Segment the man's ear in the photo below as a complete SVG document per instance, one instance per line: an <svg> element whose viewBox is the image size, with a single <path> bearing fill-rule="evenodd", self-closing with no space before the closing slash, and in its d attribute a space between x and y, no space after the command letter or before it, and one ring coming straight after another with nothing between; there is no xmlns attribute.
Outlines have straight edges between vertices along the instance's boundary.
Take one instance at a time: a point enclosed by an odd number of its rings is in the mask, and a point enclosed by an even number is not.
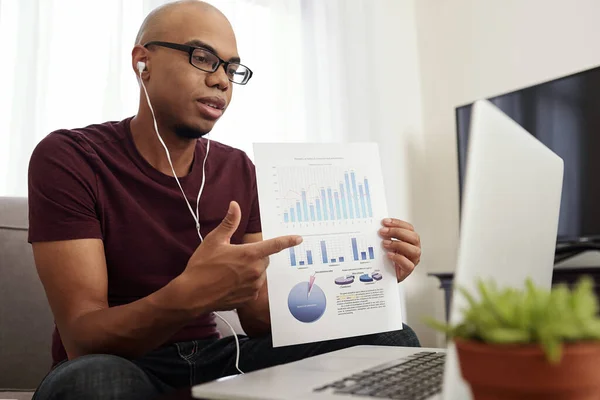
<svg viewBox="0 0 600 400"><path fill-rule="evenodd" d="M149 67L149 63L147 55L147 49L140 45L136 45L132 51L132 65L133 69L138 76L144 72L148 71Z"/></svg>

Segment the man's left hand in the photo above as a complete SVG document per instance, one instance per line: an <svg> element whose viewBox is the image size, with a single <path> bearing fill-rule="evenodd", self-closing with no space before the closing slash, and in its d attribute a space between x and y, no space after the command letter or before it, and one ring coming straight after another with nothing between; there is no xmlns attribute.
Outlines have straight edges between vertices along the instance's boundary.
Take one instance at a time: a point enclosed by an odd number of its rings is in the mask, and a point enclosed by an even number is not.
<svg viewBox="0 0 600 400"><path fill-rule="evenodd" d="M398 282L402 281L411 274L415 267L419 264L421 255L421 246L420 237L415 231L413 226L407 222L392 218L387 218L382 221L383 228L380 229L379 233L384 238L383 245L387 252L387 257L394 262L397 276Z"/></svg>

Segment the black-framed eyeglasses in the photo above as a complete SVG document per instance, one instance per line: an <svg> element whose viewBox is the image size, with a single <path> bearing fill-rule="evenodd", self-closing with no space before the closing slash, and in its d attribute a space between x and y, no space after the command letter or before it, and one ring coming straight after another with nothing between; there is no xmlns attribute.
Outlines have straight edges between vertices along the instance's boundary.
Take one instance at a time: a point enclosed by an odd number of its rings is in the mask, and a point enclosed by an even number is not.
<svg viewBox="0 0 600 400"><path fill-rule="evenodd" d="M253 73L249 68L242 64L235 62L229 62L222 59L208 49L175 43L158 41L152 41L144 44L144 47L154 45L182 51L189 54L189 61L192 66L203 71L213 73L223 64L229 81L237 84L244 85L248 83Z"/></svg>

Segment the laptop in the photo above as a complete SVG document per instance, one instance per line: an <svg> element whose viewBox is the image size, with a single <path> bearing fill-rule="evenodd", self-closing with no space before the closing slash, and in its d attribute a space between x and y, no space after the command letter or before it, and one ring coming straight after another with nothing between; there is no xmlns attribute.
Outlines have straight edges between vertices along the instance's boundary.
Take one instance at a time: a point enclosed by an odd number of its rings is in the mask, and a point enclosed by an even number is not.
<svg viewBox="0 0 600 400"><path fill-rule="evenodd" d="M550 288L552 275L563 175L563 161L540 142L489 102L484 100L475 103L473 107L461 220L459 249L454 283L473 291L477 278L493 279L501 286L523 287L527 276L540 287ZM192 395L197 398L214 399L266 400L291 399L380 399L467 400L472 398L468 387L461 377L455 349L451 341L446 349L375 346L357 346L254 372L221 379L192 387ZM461 295L452 299L450 319L452 323L461 322L460 310L466 305Z"/></svg>

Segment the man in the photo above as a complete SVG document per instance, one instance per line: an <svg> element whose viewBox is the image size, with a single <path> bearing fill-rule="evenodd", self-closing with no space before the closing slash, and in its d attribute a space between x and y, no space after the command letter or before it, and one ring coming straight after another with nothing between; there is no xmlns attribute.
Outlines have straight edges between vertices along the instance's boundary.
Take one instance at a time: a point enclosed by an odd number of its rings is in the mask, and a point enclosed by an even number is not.
<svg viewBox="0 0 600 400"><path fill-rule="evenodd" d="M35 399L148 399L178 387L187 386L235 373L236 346L233 337L221 338L214 325L214 311L236 309L247 337L241 337L240 369L246 372L358 344L419 346L418 339L408 327L398 332L280 348L272 348L265 273L268 256L299 243L300 237L288 236L262 241L254 167L244 153L213 141L206 163L207 141L201 137L210 131L230 103L235 83L246 84L252 73L240 63L234 34L228 20L209 4L187 0L166 5L151 12L142 25L132 52L132 67L147 89L149 104L141 88L139 109L135 118L51 133L37 146L31 158L29 177L30 234L36 265L56 321L52 350L54 366L37 390ZM410 224L393 219L384 220L381 234L391 259L396 263L398 280L406 279L420 259L420 240ZM205 174L205 188L198 205L201 240L181 191L193 206ZM153 111L161 137L170 154L171 165L154 126Z"/></svg>

